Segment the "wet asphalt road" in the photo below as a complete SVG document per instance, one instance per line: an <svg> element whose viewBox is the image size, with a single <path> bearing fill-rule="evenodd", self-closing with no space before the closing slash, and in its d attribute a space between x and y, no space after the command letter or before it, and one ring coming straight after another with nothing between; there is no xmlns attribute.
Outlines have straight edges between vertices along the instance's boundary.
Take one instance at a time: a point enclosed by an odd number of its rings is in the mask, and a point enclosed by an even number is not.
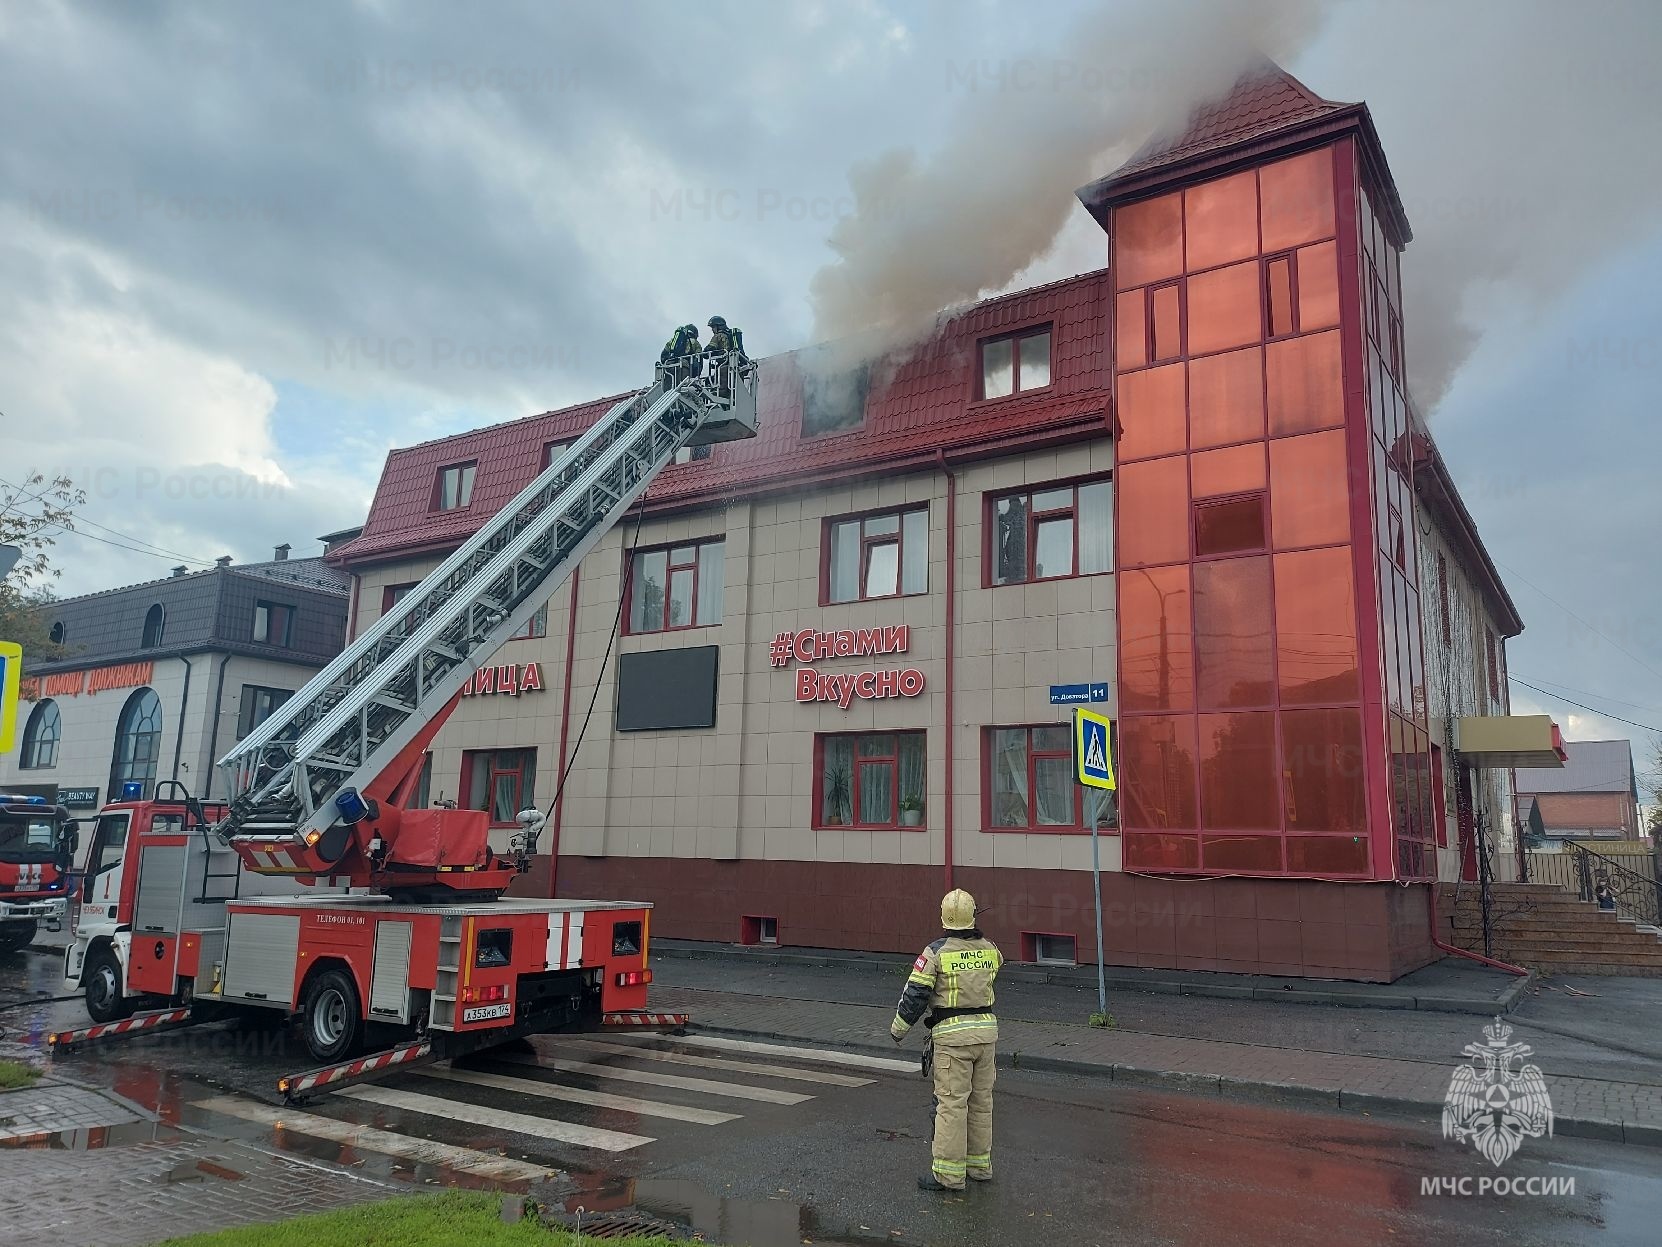
<svg viewBox="0 0 1662 1247"><path fill-rule="evenodd" d="M714 1241L769 1247L800 1243L1013 1244L1505 1244L1656 1243L1662 1218L1662 1164L1655 1149L1565 1139L1533 1141L1500 1172L1512 1177L1574 1178L1575 1195L1488 1197L1421 1194L1423 1178L1483 1177L1496 1171L1466 1149L1442 1140L1436 1120L1382 1119L1121 1088L1064 1076L1001 1072L997 1098L996 1184L947 1199L916 1191L914 1177L927 1166L928 1092L917 1076L820 1063L808 1056L754 1056L651 1041L651 1049L861 1076L863 1086L801 1084L766 1074L679 1067L542 1040L541 1054L641 1071L645 1084L539 1070L493 1054L471 1068L492 1075L646 1097L658 1105L733 1115L718 1124L665 1120L618 1108L543 1101L519 1091L407 1073L376 1085L408 1095L438 1097L477 1117L508 1113L652 1138L652 1142L610 1153L504 1127L333 1095L304 1106L318 1116L546 1164L571 1175L570 1205L593 1209L629 1205L690 1220ZM412 1183L486 1184L469 1174L233 1118L197 1105L231 1088L269 1101L276 1076L307 1066L303 1051L284 1036L209 1026L62 1058L65 1070L159 1111L163 1125L208 1129ZM55 989L56 963L38 954L0 964L0 1006ZM86 1020L78 1002L0 1012L10 1042ZM656 1076L666 1072L813 1096L794 1103L757 1102L662 1084ZM113 1132L107 1164L122 1142L157 1128Z"/></svg>

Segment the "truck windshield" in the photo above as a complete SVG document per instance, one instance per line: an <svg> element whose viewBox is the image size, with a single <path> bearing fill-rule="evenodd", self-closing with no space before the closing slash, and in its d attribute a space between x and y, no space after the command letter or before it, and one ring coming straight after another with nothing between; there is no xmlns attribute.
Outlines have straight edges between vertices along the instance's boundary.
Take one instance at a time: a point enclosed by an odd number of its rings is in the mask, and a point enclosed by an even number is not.
<svg viewBox="0 0 1662 1247"><path fill-rule="evenodd" d="M12 863L32 863L52 860L56 848L57 828L53 819L7 814L0 814L0 861Z"/></svg>

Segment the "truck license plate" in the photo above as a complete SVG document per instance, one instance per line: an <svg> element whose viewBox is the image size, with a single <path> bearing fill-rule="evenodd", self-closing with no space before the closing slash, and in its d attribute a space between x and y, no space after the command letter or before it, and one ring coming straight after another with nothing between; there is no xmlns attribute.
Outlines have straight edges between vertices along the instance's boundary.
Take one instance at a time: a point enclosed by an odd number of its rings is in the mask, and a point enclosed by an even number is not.
<svg viewBox="0 0 1662 1247"><path fill-rule="evenodd" d="M465 1008L463 1015L463 1023L469 1023L507 1017L511 1015L512 1006L510 1002Z"/></svg>

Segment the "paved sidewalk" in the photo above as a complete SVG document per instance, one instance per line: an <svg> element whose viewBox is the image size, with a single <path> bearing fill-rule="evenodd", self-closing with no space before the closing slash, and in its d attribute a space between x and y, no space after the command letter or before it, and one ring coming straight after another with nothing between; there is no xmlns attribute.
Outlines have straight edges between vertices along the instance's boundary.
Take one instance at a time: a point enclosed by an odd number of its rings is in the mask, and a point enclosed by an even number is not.
<svg viewBox="0 0 1662 1247"><path fill-rule="evenodd" d="M1438 1114L1465 1042L1481 1041L1481 1019L1455 1018L1463 1033L1407 1056L1382 1056L1124 1030L1101 1030L1066 1022L1020 1020L1001 1008L1000 1064L1109 1078L1132 1085L1158 1085L1198 1092L1378 1112ZM676 985L677 971L666 966L653 990L652 1007L688 1011L699 1030L894 1052L884 1040L894 1004L854 1003ZM1553 1100L1558 1134L1662 1147L1662 1081L1575 1076L1555 1071L1550 1062L1541 1062ZM1403 1024L1426 1015L1396 1011L1391 1016ZM1521 1028L1512 1038L1534 1042L1538 1036Z"/></svg>
<svg viewBox="0 0 1662 1247"><path fill-rule="evenodd" d="M147 1122L151 1138L99 1153L64 1147L9 1150L4 1153L5 1182L0 1183L0 1244L98 1243L99 1247L128 1247L245 1223L277 1221L409 1192L407 1187L398 1187L333 1166L281 1155L249 1143L182 1132Z"/></svg>

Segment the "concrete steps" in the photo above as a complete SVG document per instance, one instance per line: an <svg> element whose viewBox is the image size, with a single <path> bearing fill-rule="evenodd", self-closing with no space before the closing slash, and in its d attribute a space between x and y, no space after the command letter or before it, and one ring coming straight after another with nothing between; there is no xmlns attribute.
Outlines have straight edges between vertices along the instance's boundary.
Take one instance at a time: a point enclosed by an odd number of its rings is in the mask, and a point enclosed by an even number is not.
<svg viewBox="0 0 1662 1247"><path fill-rule="evenodd" d="M1492 885L1491 932L1496 957L1554 974L1662 976L1662 932L1615 911L1602 910L1553 884L1506 884ZM1445 891L1440 906L1442 925L1454 945L1473 951L1483 951L1482 915L1475 887L1467 887L1455 898L1451 890Z"/></svg>

